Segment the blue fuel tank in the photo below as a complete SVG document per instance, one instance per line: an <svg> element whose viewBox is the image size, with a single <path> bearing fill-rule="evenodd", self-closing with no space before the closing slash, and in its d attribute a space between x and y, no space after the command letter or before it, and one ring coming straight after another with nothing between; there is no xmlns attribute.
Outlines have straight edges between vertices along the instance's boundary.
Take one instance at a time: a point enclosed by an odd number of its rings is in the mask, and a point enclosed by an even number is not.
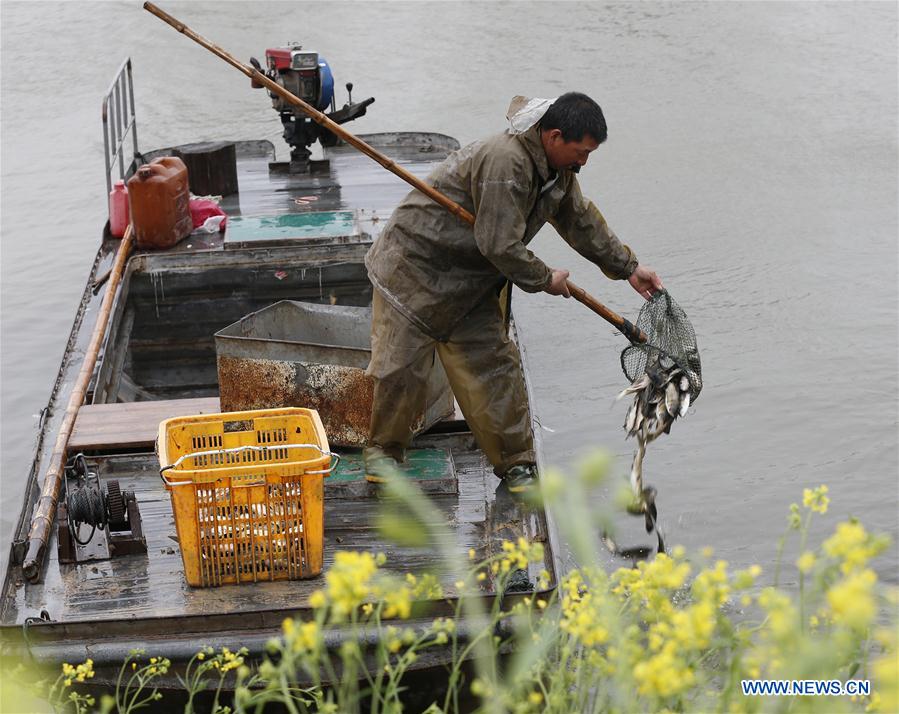
<svg viewBox="0 0 899 714"><path fill-rule="evenodd" d="M324 111L329 108L334 94L334 78L330 67L324 57L319 54L319 73L321 88L319 101L316 108L320 111Z"/></svg>

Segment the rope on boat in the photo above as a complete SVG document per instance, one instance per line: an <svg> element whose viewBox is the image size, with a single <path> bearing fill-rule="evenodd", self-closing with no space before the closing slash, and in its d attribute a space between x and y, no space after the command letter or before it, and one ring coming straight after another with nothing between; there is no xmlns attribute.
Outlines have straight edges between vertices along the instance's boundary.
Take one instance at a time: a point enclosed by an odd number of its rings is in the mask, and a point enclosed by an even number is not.
<svg viewBox="0 0 899 714"><path fill-rule="evenodd" d="M96 473L88 471L87 464L83 454L78 453L67 465L66 470L81 484L76 488L70 489L67 484L66 498L71 534L75 541L81 546L87 545L92 540L97 528L105 528L108 522L105 500L99 485L99 480ZM78 536L81 524L91 525L93 529L83 542ZM95 483L87 483L92 476Z"/></svg>

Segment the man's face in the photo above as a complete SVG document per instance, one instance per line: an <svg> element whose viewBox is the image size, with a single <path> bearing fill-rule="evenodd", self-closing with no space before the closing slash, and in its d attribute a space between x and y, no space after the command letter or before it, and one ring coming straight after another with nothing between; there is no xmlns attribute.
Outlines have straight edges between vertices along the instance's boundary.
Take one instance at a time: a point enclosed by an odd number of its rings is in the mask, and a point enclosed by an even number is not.
<svg viewBox="0 0 899 714"><path fill-rule="evenodd" d="M542 132L541 137L549 165L555 170L568 169L576 173L586 164L589 155L600 145L591 135L585 135L580 141L564 141L560 129L553 129Z"/></svg>

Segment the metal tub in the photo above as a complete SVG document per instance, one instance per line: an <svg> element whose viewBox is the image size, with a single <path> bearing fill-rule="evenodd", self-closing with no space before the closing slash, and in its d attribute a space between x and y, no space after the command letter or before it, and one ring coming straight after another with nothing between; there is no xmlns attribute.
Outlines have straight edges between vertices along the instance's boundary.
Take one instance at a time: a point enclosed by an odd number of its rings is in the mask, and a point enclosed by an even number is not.
<svg viewBox="0 0 899 714"><path fill-rule="evenodd" d="M219 388L222 411L233 411L296 406L316 409L320 414L331 446L364 446L368 438L373 396L373 380L364 374L371 355L370 342L371 308L290 301L281 301L246 316L215 334ZM413 423L413 432L418 433L454 413L453 396L439 360L435 360L429 380L426 407Z"/></svg>

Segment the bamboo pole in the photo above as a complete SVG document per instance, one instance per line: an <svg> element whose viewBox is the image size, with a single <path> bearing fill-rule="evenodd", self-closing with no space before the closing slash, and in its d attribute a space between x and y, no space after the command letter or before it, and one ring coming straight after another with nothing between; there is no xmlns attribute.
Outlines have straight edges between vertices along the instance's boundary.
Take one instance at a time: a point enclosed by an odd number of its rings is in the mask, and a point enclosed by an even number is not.
<svg viewBox="0 0 899 714"><path fill-rule="evenodd" d="M55 521L57 504L65 465L68 442L80 407L84 399L104 337L124 268L133 243L133 230L130 224L119 246L106 288L92 336L80 371L71 394L43 482L41 495L31 522L27 552L23 564L23 572L28 581L35 582L39 580L42 566L52 526Z"/></svg>
<svg viewBox="0 0 899 714"><path fill-rule="evenodd" d="M231 55L152 3L147 1L144 8L183 34L207 49L246 75L257 84L265 87L301 110L314 121L356 148L467 223L474 225L475 217L467 210L397 164L308 104L256 69L240 62ZM601 317L611 323L633 342L646 342L646 335L627 320L621 317L569 280L567 286L572 296Z"/></svg>

